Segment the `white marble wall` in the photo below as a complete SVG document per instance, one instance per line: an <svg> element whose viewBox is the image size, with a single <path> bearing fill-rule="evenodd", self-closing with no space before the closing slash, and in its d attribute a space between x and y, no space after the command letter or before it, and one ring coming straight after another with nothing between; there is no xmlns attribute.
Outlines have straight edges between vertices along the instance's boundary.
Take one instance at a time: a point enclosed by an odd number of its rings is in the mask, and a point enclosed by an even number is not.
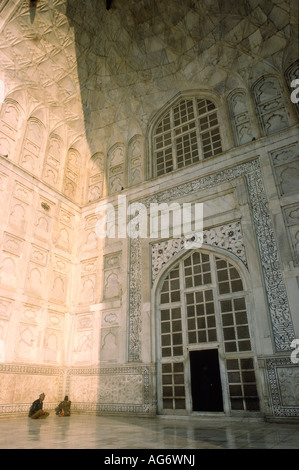
<svg viewBox="0 0 299 470"><path fill-rule="evenodd" d="M116 206L118 196L123 194L129 202L204 202L204 242L209 249L222 250L242 266L248 282L251 324L259 367L259 389L264 413L270 416L297 416L299 408L293 391L297 389L297 368L289 362L290 340L299 336L298 297L299 262L298 181L298 110L290 100L290 79L296 77L295 62L298 56L294 43L296 7L293 3L252 1L247 12L242 2L211 6L208 2L153 2L153 12L145 8L146 2L113 2L113 9L107 13L104 4L95 12L92 2L40 0L34 11L24 2L15 0L1 5L0 78L4 80L5 92L0 112L0 190L2 203L0 209L0 344L1 372L0 412L25 412L28 404L42 391L47 394L46 403L49 408L67 392L79 411L155 413L157 397L155 378L157 332L155 325L155 294L161 273L181 252L177 241L157 240L99 239L96 232L98 219L97 208L100 200ZM152 127L170 104L183 97L203 94L217 103L224 150L220 156L152 180ZM282 391L279 400L275 392L278 388Z"/></svg>

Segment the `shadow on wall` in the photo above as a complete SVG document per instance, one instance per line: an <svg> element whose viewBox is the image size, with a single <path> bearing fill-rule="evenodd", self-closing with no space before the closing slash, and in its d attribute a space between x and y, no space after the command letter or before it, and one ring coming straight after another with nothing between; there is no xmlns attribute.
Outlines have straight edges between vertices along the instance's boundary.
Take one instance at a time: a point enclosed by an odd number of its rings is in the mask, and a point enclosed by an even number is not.
<svg viewBox="0 0 299 470"><path fill-rule="evenodd" d="M146 135L147 126L153 114L181 90L199 86L200 80L198 73L198 59L202 52L199 45L204 38L204 14L207 8L200 1L188 0L173 0L166 2L155 0L132 0L125 2L118 0L110 2L103 0L88 0L82 3L75 0L67 0L66 14L70 25L74 30L78 73L87 139L90 146L91 154L102 150L106 152L117 142L128 142L135 134ZM239 2L232 0L235 14L243 14ZM228 15L228 11L223 12L218 4L215 6L217 21L222 14ZM101 142L108 147L104 149L94 148L95 142Z"/></svg>
<svg viewBox="0 0 299 470"><path fill-rule="evenodd" d="M136 84L140 83L138 67L142 70L146 61L141 50L138 45L139 39L138 34L134 33L135 26L131 11L122 3L103 0L80 2L76 0L67 0L67 7L66 11L70 26L74 28L77 68L86 135L91 154L101 151L107 152L109 148L117 142L126 140L136 133L141 133L139 124L142 114L142 104L134 98ZM134 56L139 56L135 65L132 60ZM130 134L130 126L134 128Z"/></svg>
<svg viewBox="0 0 299 470"><path fill-rule="evenodd" d="M229 88L236 88L241 76L248 76L252 73L251 67L256 66L261 69L259 75L274 68L269 65L272 52L269 48L269 60L265 60L262 43L255 49L254 58L248 58L253 54L252 45L233 33L242 21L264 40L274 33L275 28L264 31L260 27L271 8L275 11L274 3L269 0L267 8L261 0L254 5L236 0L213 2L213 6L199 0L171 0L164 2L157 0L129 0L125 2L121 0L88 0L81 2L74 0L66 0L66 13L70 26L74 29L77 65L86 134L92 156L96 152L103 151L107 153L108 149L118 142L127 142L136 134L146 136L149 121L160 108L182 90L211 88L221 93L230 82ZM101 149L94 147L100 145L107 146ZM258 16L258 21L254 20L254 15ZM233 36L231 43L226 42ZM291 29L290 39L294 33Z"/></svg>
<svg viewBox="0 0 299 470"><path fill-rule="evenodd" d="M30 0L30 21L32 25L34 22L35 17L36 13L37 5L37 0Z"/></svg>

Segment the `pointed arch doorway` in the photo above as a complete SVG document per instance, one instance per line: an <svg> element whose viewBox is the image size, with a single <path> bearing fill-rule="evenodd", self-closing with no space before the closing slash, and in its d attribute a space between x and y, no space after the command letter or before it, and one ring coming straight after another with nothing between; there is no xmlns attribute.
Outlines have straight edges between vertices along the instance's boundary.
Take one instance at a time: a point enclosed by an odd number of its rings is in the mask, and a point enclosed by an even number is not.
<svg viewBox="0 0 299 470"><path fill-rule="evenodd" d="M162 414L190 414L196 412L218 412L246 414L250 411L259 412L259 401L256 377L256 355L253 349L252 335L248 319L248 297L242 273L235 260L212 251L199 249L185 254L168 269L161 277L157 291L157 360L158 412Z"/></svg>

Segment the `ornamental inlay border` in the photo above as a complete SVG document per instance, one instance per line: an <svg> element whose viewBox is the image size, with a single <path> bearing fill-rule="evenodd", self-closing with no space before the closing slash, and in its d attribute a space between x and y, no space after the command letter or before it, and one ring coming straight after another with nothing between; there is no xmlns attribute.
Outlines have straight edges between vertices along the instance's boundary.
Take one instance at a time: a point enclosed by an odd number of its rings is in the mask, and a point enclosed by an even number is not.
<svg viewBox="0 0 299 470"><path fill-rule="evenodd" d="M51 375L58 376L62 376L64 373L64 368L60 367L50 366L40 365L42 366L36 365L28 365L6 364L0 364L0 373L24 374L30 375L34 374L39 375L43 375L47 376Z"/></svg>
<svg viewBox="0 0 299 470"><path fill-rule="evenodd" d="M115 405L103 404L105 405L97 404L79 404L74 403L72 406L72 412L79 412L92 413L103 414L107 413L108 414L119 413L133 415L156 415L156 409L154 405L147 404L143 405Z"/></svg>
<svg viewBox="0 0 299 470"><path fill-rule="evenodd" d="M150 366L142 365L138 365L134 366L127 366L105 367L76 367L67 369L67 375L69 376L76 375L80 376L85 375L118 375L122 374L127 375L131 374L134 375L140 375L149 376L151 368Z"/></svg>
<svg viewBox="0 0 299 470"><path fill-rule="evenodd" d="M253 216L253 222L256 235L264 278L270 316L272 324L274 343L276 351L285 351L290 350L290 345L294 337L294 332L287 297L287 293L282 274L278 252L271 218L259 163L256 159L196 180L145 198L139 201L148 207L152 203L169 202L217 185L241 177L245 177ZM129 304L130 308L129 315L129 351L128 358L129 362L139 362L141 358L141 343L140 339L141 327L141 290L142 286L141 269L141 243L140 238L130 239L130 257Z"/></svg>
<svg viewBox="0 0 299 470"><path fill-rule="evenodd" d="M231 223L224 224L204 230L202 240L203 238L203 245L206 244L224 249L236 255L243 263L247 268L247 262L241 224L239 220ZM154 282L163 267L170 261L172 257L185 249L186 236L179 239L172 239L152 244L151 248L152 260L152 281Z"/></svg>

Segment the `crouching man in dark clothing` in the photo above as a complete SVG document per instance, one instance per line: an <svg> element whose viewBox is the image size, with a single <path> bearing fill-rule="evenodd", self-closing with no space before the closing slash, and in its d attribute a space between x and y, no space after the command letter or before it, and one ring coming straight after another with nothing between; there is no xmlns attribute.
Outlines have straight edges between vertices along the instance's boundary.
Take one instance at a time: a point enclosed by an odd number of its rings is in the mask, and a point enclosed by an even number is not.
<svg viewBox="0 0 299 470"><path fill-rule="evenodd" d="M42 393L37 400L34 401L31 406L29 412L28 417L32 418L33 419L44 419L48 417L50 413L43 411L43 401L45 397L45 395L46 394Z"/></svg>
<svg viewBox="0 0 299 470"><path fill-rule="evenodd" d="M66 416L70 416L71 414L71 402L68 398L68 396L64 396L64 401L60 402L58 406L55 409L56 415L61 416L59 417Z"/></svg>

